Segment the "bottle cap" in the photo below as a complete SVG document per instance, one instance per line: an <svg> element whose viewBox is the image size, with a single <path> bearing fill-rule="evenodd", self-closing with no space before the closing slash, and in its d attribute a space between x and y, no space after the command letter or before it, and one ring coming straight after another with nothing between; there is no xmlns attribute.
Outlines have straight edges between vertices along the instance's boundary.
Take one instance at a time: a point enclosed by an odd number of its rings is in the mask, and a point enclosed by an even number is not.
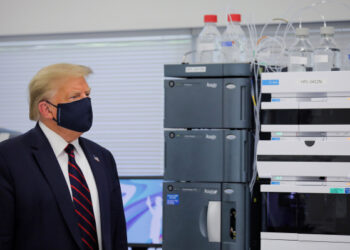
<svg viewBox="0 0 350 250"><path fill-rule="evenodd" d="M296 36L308 36L309 34L309 29L307 28L296 28L295 32Z"/></svg>
<svg viewBox="0 0 350 250"><path fill-rule="evenodd" d="M217 15L205 15L204 18L204 22L207 23L217 23Z"/></svg>
<svg viewBox="0 0 350 250"><path fill-rule="evenodd" d="M333 35L335 33L334 28L335 27L329 26L324 26L320 28L320 31L321 35Z"/></svg>
<svg viewBox="0 0 350 250"><path fill-rule="evenodd" d="M241 15L239 14L228 14L227 21L230 22L232 21L237 22L241 22Z"/></svg>

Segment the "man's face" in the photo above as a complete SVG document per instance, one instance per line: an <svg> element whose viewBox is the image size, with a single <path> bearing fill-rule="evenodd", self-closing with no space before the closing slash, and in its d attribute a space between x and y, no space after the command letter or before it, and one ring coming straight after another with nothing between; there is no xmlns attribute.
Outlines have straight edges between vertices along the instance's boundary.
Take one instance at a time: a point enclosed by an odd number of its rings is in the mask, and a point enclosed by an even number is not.
<svg viewBox="0 0 350 250"><path fill-rule="evenodd" d="M57 88L56 92L53 97L48 100L51 103L57 106L59 104L72 102L77 101L84 98L89 97L90 93L90 88L86 82L84 77L71 77L57 82ZM71 141L79 137L83 133L64 128L58 125L52 118L57 119L57 110L58 109L47 103L46 102L46 106L49 110L50 116L44 119L44 123L57 133L63 137L68 141Z"/></svg>
<svg viewBox="0 0 350 250"><path fill-rule="evenodd" d="M74 77L66 79L64 81L58 84L59 85L56 93L55 94L49 101L55 105L59 104L60 103L67 103L75 101L77 101L84 98L89 97L90 93L90 88L87 83L84 77Z"/></svg>

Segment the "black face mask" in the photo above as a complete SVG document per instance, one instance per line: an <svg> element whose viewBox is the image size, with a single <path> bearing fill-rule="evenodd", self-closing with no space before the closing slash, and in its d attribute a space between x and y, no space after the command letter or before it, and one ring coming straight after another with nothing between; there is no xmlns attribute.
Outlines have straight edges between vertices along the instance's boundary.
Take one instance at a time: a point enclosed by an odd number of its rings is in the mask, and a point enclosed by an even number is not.
<svg viewBox="0 0 350 250"><path fill-rule="evenodd" d="M57 119L53 118L54 122L55 120L59 126L75 131L80 132L86 132L91 128L92 124L93 116L91 103L91 99L88 97L77 101L66 103L58 104L57 106L47 101L46 102L53 106L57 108Z"/></svg>

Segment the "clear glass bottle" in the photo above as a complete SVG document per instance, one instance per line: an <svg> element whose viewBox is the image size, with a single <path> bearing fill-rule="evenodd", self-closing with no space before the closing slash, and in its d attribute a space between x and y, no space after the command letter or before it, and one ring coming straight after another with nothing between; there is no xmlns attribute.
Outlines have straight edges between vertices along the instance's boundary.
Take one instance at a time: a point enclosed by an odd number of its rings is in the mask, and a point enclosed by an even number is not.
<svg viewBox="0 0 350 250"><path fill-rule="evenodd" d="M313 55L313 48L311 43L309 40L309 29L307 28L297 28L295 32L296 37L296 41L293 44L288 51L288 71L295 72L312 71L312 67L313 61L312 59Z"/></svg>
<svg viewBox="0 0 350 250"><path fill-rule="evenodd" d="M222 61L221 52L221 35L216 25L217 21L217 15L205 15L204 20L205 24L197 39L196 48L196 63L219 63Z"/></svg>
<svg viewBox="0 0 350 250"><path fill-rule="evenodd" d="M229 14L227 18L228 23L225 31L222 36L222 44L221 42L222 49L222 53L224 60L224 62L229 63L245 63L250 61L250 58L248 56L249 51L248 46L248 41L246 36L241 26L241 14Z"/></svg>
<svg viewBox="0 0 350 250"><path fill-rule="evenodd" d="M314 71L336 71L340 70L341 66L341 55L340 50L336 44L334 37L334 27L329 26L325 26L320 28L321 37L320 44L319 48L315 49L314 54Z"/></svg>

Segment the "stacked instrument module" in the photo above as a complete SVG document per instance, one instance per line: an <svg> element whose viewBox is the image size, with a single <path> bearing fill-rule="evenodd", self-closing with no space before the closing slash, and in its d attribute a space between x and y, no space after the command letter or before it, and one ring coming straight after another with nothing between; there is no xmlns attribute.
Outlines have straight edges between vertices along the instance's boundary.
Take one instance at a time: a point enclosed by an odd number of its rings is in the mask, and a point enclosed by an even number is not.
<svg viewBox="0 0 350 250"><path fill-rule="evenodd" d="M165 65L164 70L166 78L164 82L165 94L164 134L165 138L165 167L163 193L163 250L248 250L250 246L250 194L249 183L252 173L253 143L252 122L251 73L249 64L222 64L184 65Z"/></svg>
<svg viewBox="0 0 350 250"><path fill-rule="evenodd" d="M257 152L257 165L260 178L271 178L270 184L260 186L263 198L263 217L261 237L261 250L289 249L320 250L332 249L343 250L350 248L350 119L350 71L327 71L320 72L263 73L261 81L262 100L261 107L261 134Z"/></svg>

